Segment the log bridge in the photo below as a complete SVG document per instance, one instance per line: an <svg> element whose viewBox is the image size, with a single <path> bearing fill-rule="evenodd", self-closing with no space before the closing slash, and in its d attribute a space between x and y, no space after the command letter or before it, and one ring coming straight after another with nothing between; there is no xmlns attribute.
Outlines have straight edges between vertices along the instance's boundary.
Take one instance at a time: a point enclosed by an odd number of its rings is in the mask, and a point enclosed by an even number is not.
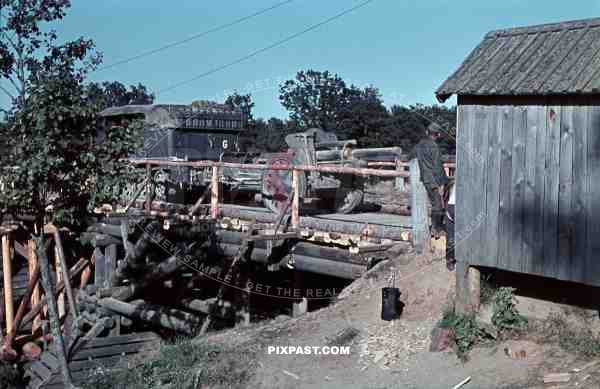
<svg viewBox="0 0 600 389"><path fill-rule="evenodd" d="M134 197L145 196L140 203L135 197L125 208L99 207L99 220L79 237L79 241L91 249L89 255L77 258L62 248L62 237L67 231L59 231L51 226L45 229L46 241L43 248L37 247L35 240L26 240L13 228L1 229L2 246L4 313L0 326L3 344L2 359L30 361L26 369L31 379L31 387L49 387L81 378L81 372L75 370L82 351L90 359L109 357L108 362L118 360L95 346L94 339L114 338L110 343L111 353L120 353L120 347L133 353L147 348L129 346L128 337L121 342L116 337L151 332L193 335L230 324L247 325L251 319L250 293L270 295L251 287L257 270L263 272L292 271L292 288L302 285L301 273L311 273L348 280L357 278L386 255L385 251L393 245L412 246L418 253L428 250L429 226L426 193L420 181L417 160L410 161L410 171L323 166L275 166L204 161L184 162L144 160L132 162L145 168L147 174ZM302 213L298 191L294 191L293 203L289 213L276 214L261 208L222 203L219 168L288 170L292 173L315 170L366 176L370 175L389 178L410 177L411 193L411 216L371 213L310 215ZM153 173L158 167L183 166L212 169L211 189L192 206L154 202ZM285 297L292 305L292 315L307 312L309 296L270 296ZM49 288L40 288L40 262L50 263ZM15 257L26 260L26 270L14 271ZM57 309L56 320L52 321L49 309L55 301ZM47 333L49 321L61 332ZM53 369L43 361L54 361ZM47 253L56 260L48 262ZM54 347L45 346L50 339Z"/></svg>

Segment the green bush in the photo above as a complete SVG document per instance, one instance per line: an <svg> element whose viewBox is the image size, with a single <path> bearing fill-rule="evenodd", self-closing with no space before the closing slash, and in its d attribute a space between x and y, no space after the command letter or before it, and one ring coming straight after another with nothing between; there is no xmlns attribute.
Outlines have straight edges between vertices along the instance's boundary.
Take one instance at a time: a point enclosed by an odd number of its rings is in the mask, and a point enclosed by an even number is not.
<svg viewBox="0 0 600 389"><path fill-rule="evenodd" d="M492 324L502 331L511 330L523 330L527 324L527 319L518 313L516 306L516 300L513 293L515 289L510 287L500 287L494 295L492 299L493 305Z"/></svg>

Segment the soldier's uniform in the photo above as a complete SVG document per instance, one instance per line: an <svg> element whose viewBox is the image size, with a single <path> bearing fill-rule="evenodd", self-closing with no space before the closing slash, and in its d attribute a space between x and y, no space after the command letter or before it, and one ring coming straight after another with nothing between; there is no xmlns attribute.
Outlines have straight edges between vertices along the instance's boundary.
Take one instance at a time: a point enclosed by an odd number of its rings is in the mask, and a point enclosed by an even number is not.
<svg viewBox="0 0 600 389"><path fill-rule="evenodd" d="M441 154L438 144L430 137L428 136L420 141L414 148L409 157L418 159L420 171L421 180L425 187L431 204L431 208L432 230L436 235L443 230L443 221L445 212L442 200L443 187L448 183L448 178L446 175L441 158ZM433 131L430 127L429 131Z"/></svg>

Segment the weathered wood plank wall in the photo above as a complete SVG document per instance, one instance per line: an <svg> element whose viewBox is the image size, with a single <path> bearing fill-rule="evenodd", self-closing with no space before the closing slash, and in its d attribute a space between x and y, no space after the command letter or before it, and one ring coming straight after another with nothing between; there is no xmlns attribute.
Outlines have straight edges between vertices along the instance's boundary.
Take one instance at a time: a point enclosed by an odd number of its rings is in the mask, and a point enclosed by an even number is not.
<svg viewBox="0 0 600 389"><path fill-rule="evenodd" d="M600 286L600 261L594 257L600 256L600 97L585 98L577 97L517 98L513 105L508 98L495 100L488 98L459 98L457 146L457 182L456 251L457 259L475 266L486 266Z"/></svg>

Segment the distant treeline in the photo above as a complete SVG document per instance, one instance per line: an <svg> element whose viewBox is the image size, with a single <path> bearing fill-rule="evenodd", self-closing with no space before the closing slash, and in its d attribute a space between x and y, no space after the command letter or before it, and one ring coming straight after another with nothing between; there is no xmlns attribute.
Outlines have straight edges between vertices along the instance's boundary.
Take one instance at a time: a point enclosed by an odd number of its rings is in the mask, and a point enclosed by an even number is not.
<svg viewBox="0 0 600 389"><path fill-rule="evenodd" d="M394 105L390 109L386 108L379 90L371 85L362 89L353 85L347 85L339 75L326 71L322 72L309 70L298 72L295 78L287 81L280 86L280 102L289 112L289 119L271 118L254 118L252 114L253 103L251 94L243 95L236 93L228 97L226 103L235 108L244 110L250 118L247 132L241 137L240 148L245 151L275 151L285 146L284 137L290 133L299 132L312 127L316 127L335 132L340 139L356 139L361 147L376 147L399 146L408 152L424 135L426 129L433 121L444 130L440 146L444 154L455 154L456 107L428 106L418 104L408 106Z"/></svg>

